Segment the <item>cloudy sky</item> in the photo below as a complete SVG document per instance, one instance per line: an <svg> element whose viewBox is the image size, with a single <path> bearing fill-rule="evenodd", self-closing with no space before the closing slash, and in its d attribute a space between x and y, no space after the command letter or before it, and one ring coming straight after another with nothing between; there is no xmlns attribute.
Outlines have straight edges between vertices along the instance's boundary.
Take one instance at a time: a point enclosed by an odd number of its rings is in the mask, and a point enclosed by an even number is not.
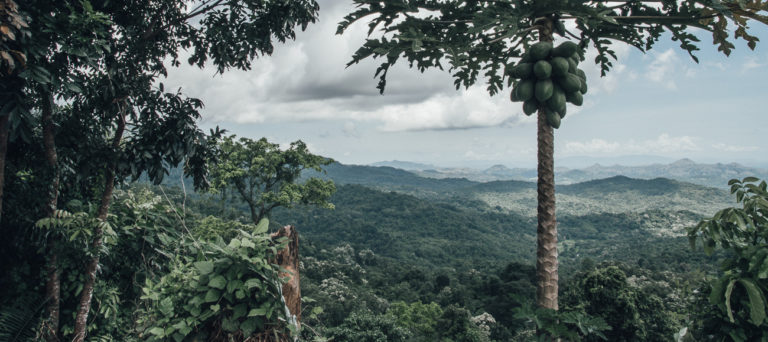
<svg viewBox="0 0 768 342"><path fill-rule="evenodd" d="M536 155L535 120L523 115L520 103L510 103L507 95L488 96L484 84L456 91L449 73L437 70L422 73L408 69L405 63L389 73L386 94L379 95L373 75L377 64L372 60L346 68L346 62L364 40L366 27L360 23L341 36L335 35L337 23L353 8L349 0L320 0L320 21L299 34L296 41L277 46L274 55L256 60L252 70L246 72L233 70L217 75L214 70L185 67L173 70L164 82L167 88L181 87L186 94L202 99L206 105L201 126L207 128L218 126L240 136L267 139L283 144L300 139L308 143L311 151L348 164L363 164L396 159L446 166L486 167L496 163L510 167L534 167ZM590 88L583 107L570 107L561 128L555 132L557 166L580 166L592 162L635 164L688 157L698 162L737 162L767 168L768 94L765 85L768 78L768 28L756 26L755 31L762 41L753 52L739 39L735 53L727 58L716 51L708 34L701 34L700 64L696 64L673 42L665 41L646 54L622 45L615 46L619 59L608 76L602 78L589 56L580 66L587 72Z"/></svg>

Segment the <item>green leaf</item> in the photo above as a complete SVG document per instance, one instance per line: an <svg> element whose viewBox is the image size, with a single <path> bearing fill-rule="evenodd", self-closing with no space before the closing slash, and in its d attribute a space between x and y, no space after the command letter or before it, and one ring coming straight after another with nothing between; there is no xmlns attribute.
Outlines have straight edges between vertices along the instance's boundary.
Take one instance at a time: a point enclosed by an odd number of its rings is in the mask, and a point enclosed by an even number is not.
<svg viewBox="0 0 768 342"><path fill-rule="evenodd" d="M246 314L247 310L247 304L245 303L240 303L233 308L233 312L232 317L235 319L242 317Z"/></svg>
<svg viewBox="0 0 768 342"><path fill-rule="evenodd" d="M254 229L254 234L263 234L267 232L269 227L269 220L266 218L262 218L256 226L255 231Z"/></svg>
<svg viewBox="0 0 768 342"><path fill-rule="evenodd" d="M149 330L149 333L158 337L163 337L164 335L164 329L160 327L155 327Z"/></svg>
<svg viewBox="0 0 768 342"><path fill-rule="evenodd" d="M261 307L259 308L251 309L248 314L248 317L262 316L266 316L267 312L267 310L265 307Z"/></svg>
<svg viewBox="0 0 768 342"><path fill-rule="evenodd" d="M760 326L767 316L765 310L766 304L765 299L762 292L758 286L754 281L750 279L743 278L738 280L744 287L748 295L750 306L750 318L753 324Z"/></svg>
<svg viewBox="0 0 768 342"><path fill-rule="evenodd" d="M167 317L171 317L173 314L173 308L174 310L172 299L170 298L164 298L164 299L160 301L159 309L163 315Z"/></svg>
<svg viewBox="0 0 768 342"><path fill-rule="evenodd" d="M211 261L199 261L194 263L194 265L197 269L201 275L206 275L211 273L214 269L214 263Z"/></svg>
<svg viewBox="0 0 768 342"><path fill-rule="evenodd" d="M727 313L728 316L731 323L735 322L732 311L731 304L731 296L736 280L731 280L728 284L725 291L725 305Z"/></svg>
<svg viewBox="0 0 768 342"><path fill-rule="evenodd" d="M260 320L257 318L253 318L253 317L243 321L240 325L240 329L245 337L249 336L258 329Z"/></svg>
<svg viewBox="0 0 768 342"><path fill-rule="evenodd" d="M220 297L220 292L216 290L212 289L211 289L209 290L208 290L204 298L204 303L218 301Z"/></svg>
<svg viewBox="0 0 768 342"><path fill-rule="evenodd" d="M758 275L757 275L759 279L764 279L768 278L768 259L767 259L763 261L759 268Z"/></svg>
<svg viewBox="0 0 768 342"><path fill-rule="evenodd" d="M743 180L744 183L750 183L759 181L759 179L755 177L751 177L751 176L749 177L745 177Z"/></svg>
<svg viewBox="0 0 768 342"><path fill-rule="evenodd" d="M227 283L226 278L223 278L225 277L221 275L217 275L210 279L208 286L216 289L220 289L220 290L225 288Z"/></svg>
<svg viewBox="0 0 768 342"><path fill-rule="evenodd" d="M256 278L252 278L245 281L244 286L248 289L256 288L260 288L262 286L262 282L261 279Z"/></svg>

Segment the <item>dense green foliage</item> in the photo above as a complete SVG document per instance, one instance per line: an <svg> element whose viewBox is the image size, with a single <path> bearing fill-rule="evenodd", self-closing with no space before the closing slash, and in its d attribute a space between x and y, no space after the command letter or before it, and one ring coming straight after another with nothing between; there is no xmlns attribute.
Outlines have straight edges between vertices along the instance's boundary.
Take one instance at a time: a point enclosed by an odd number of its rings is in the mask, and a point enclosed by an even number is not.
<svg viewBox="0 0 768 342"><path fill-rule="evenodd" d="M220 238L213 240L189 241L184 244L190 251L178 251L171 262L168 272L157 280L147 279L142 290L142 299L147 300L147 306L138 323L145 329L142 334L147 341L164 341L172 338L177 341L189 340L188 336L194 336L191 340L227 340L233 338L246 338L257 332L274 329L278 316L297 332L295 317L286 317L286 311L280 289L281 285L278 276L278 267L269 263L276 249L282 249L284 245L275 246L267 235L268 221L264 220L250 231L238 230L235 237L227 242Z"/></svg>
<svg viewBox="0 0 768 342"><path fill-rule="evenodd" d="M26 1L19 3L4 0L0 9L0 63L4 70L0 75L0 195L3 215L2 228L6 236L1 249L15 259L17 254L26 255L32 250L38 253L14 267L29 267L23 281L4 288L1 304L13 297L14 291L44 293L47 319L39 325L44 339L53 342L63 338L81 342L94 333L109 334L133 325L115 323L129 316L109 321L92 317L94 311L103 316L114 308L121 292L102 283L114 248L120 248L122 235L110 218L115 187L144 175L159 184L171 167L181 166L196 188L207 188L207 164L212 160L215 143L221 134L217 128L206 135L197 125L203 101L187 97L180 91L166 92L161 76L167 76L168 66L180 66L180 50L190 50L189 64L201 67L210 62L220 73L232 68L248 70L256 56L272 54L274 43L294 38L296 29L314 22L319 8L314 0L281 2L255 0L199 2L179 0L125 1ZM100 302L108 293L110 301ZM134 311L120 310L123 316Z"/></svg>
<svg viewBox="0 0 768 342"><path fill-rule="evenodd" d="M673 232L673 225L702 218L690 212L654 210L642 212L575 214L562 215L564 287L564 310L558 317L531 308L535 280L530 258L532 233L524 230L533 218L491 207L461 194L466 185L443 194L413 179L411 188L381 182L378 190L358 185L342 185L329 200L336 205L333 211L310 206L275 209L272 225L295 224L301 233L302 289L305 305L302 335L307 340L334 338L340 341L374 340L439 341L444 339L472 341L527 341L537 327L568 338L599 338L598 331L607 336L665 341L691 319L686 303L702 277L698 269L711 270L720 254L710 257L690 251L685 237ZM110 223L116 234L102 263L104 270L94 298L100 312L94 317L92 334L126 340L142 336L152 338L152 328L176 326L169 336L188 325L190 337L201 332L226 337L228 329L249 319L239 315L236 286L231 288L235 303L226 298L226 289L210 288L211 275L203 282L199 261L231 259L234 263L215 261L213 273L234 284L245 283L248 271L241 276L228 272L229 268L246 266L233 261L269 255L269 251L251 254L241 244L251 240L259 251L265 240L254 233L247 207L206 193L186 194L179 188L149 187L119 194ZM13 276L3 288L22 294L33 258L4 256L8 270ZM608 191L657 194L643 187L656 182L622 182L616 190L611 181L574 186L571 195L591 197L600 183ZM589 290L597 284L591 278L611 285L620 296L594 297ZM221 291L220 301L199 304L192 298L207 295L209 290ZM269 291L245 304L258 311L274 293ZM370 173L356 173L375 185L376 175L387 168ZM80 233L71 243L87 244L87 234ZM204 316L215 303L221 316ZM670 189L667 196L686 191L686 185ZM67 238L79 230L59 229ZM616 308L610 317L597 308ZM508 189L531 189L526 182ZM636 195L636 202L653 198ZM598 319L603 319L612 330L607 330ZM481 183L468 188L485 189ZM390 192L387 187L408 193ZM180 303L169 310L168 303ZM73 202L70 211L78 212ZM241 247L231 245L237 239Z"/></svg>
<svg viewBox="0 0 768 342"><path fill-rule="evenodd" d="M235 139L235 135L224 138L219 145L211 173L213 184L212 190L221 192L224 197L230 192L235 192L234 197L248 206L253 224L257 224L261 219L268 218L273 209L280 206L291 208L295 203L310 204L332 209L333 205L326 200L335 190L334 182L311 177L302 183L297 183L302 171L310 169L318 172L322 171L321 167L330 164L333 160L312 154L308 150L306 144L301 141L294 142L283 152L278 144L269 143L265 137L257 141L246 138Z"/></svg>
<svg viewBox="0 0 768 342"><path fill-rule="evenodd" d="M768 320L766 314L768 291L768 192L766 182L752 177L741 180L735 179L729 182L731 189L741 207L728 208L717 212L713 217L702 221L697 226L689 228L689 236L693 246L699 239L705 251L711 254L715 248L719 247L731 252L722 264L722 275L710 282L711 287L707 289L709 303L712 307L702 304L706 308L698 314L698 330L693 333L701 336L712 335L736 341L768 341Z"/></svg>

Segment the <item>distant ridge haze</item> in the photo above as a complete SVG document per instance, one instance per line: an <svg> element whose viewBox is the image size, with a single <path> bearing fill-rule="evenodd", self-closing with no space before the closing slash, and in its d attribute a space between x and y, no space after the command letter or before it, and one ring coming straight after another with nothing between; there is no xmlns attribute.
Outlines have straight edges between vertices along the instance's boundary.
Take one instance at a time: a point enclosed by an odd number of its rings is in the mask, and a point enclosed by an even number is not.
<svg viewBox="0 0 768 342"><path fill-rule="evenodd" d="M665 163L656 162L643 165L631 165L594 163L588 166L577 168L558 167L556 171L556 182L563 184L569 184L618 176L643 179L652 179L661 177L713 187L725 188L729 179L753 176L763 179L768 178L768 170L760 168L751 167L736 163L715 163L711 164L699 163L687 158ZM465 178L473 181L484 182L504 180L515 180L536 181L536 168L510 168L504 165L497 164L485 169L438 167L433 165L414 162L393 160L375 163L371 166L386 166L409 171L424 177L443 179L444 178ZM656 157L648 156L648 161Z"/></svg>

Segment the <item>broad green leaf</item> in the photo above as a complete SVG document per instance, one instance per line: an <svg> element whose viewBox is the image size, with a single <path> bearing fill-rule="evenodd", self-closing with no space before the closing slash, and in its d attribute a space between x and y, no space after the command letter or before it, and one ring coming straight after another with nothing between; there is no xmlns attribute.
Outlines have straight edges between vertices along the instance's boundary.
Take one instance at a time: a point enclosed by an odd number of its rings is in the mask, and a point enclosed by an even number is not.
<svg viewBox="0 0 768 342"><path fill-rule="evenodd" d="M223 278L225 277L221 275L217 275L210 279L209 283L208 281L208 286L216 289L220 289L220 290L225 288L227 283L226 278Z"/></svg>
<svg viewBox="0 0 768 342"><path fill-rule="evenodd" d="M211 261L199 261L194 263L194 265L197 269L201 275L206 275L211 273L214 269L214 263Z"/></svg>
<svg viewBox="0 0 768 342"><path fill-rule="evenodd" d="M160 301L159 309L164 316L169 317L173 315L173 308L174 310L172 299L169 297L167 297Z"/></svg>
<svg viewBox="0 0 768 342"><path fill-rule="evenodd" d="M237 305L233 308L232 318L236 319L242 317L246 314L247 310L247 304L245 303L241 303Z"/></svg>
<svg viewBox="0 0 768 342"><path fill-rule="evenodd" d="M245 281L244 286L248 289L257 288L262 286L262 282L261 279L256 278L252 278Z"/></svg>
<svg viewBox="0 0 768 342"><path fill-rule="evenodd" d="M226 286L227 290L228 293L232 293L239 289L241 289L243 287L243 283L241 280L237 279L234 280L229 282L228 282Z"/></svg>
<svg viewBox="0 0 768 342"><path fill-rule="evenodd" d="M203 302L205 303L218 301L220 297L220 292L216 290L212 289L211 289L207 291Z"/></svg>
<svg viewBox="0 0 768 342"><path fill-rule="evenodd" d="M259 324L260 320L258 318L252 317L240 323L240 327L239 327L243 334L243 336L249 336L259 328Z"/></svg>
<svg viewBox="0 0 768 342"><path fill-rule="evenodd" d="M269 227L269 220L266 218L262 218L256 226L255 231L254 229L254 234L263 234L267 232Z"/></svg>
<svg viewBox="0 0 768 342"><path fill-rule="evenodd" d="M221 321L221 326L225 331L230 332L235 332L239 327L239 323L236 319L230 318L226 318Z"/></svg>
<svg viewBox="0 0 768 342"><path fill-rule="evenodd" d="M750 304L750 318L755 325L758 326L762 324L766 317L766 304L765 299L761 290L753 280L743 278L738 280L743 285L747 292Z"/></svg>
<svg viewBox="0 0 768 342"><path fill-rule="evenodd" d="M751 183L759 181L759 179L755 177L751 177L751 176L749 177L745 177L742 182L745 183Z"/></svg>
<svg viewBox="0 0 768 342"><path fill-rule="evenodd" d="M265 307L261 307L259 308L251 309L248 314L248 317L263 316L264 316L267 314L267 310Z"/></svg>
<svg viewBox="0 0 768 342"><path fill-rule="evenodd" d="M149 333L158 337L163 337L164 335L164 329L163 329L160 327L155 327L151 329L150 328Z"/></svg>

